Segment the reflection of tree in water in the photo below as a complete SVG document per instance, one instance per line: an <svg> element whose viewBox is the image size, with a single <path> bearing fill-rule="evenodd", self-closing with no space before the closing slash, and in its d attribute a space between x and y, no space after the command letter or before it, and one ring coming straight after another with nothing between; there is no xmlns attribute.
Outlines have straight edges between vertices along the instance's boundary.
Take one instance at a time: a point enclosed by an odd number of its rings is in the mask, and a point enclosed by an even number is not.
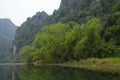
<svg viewBox="0 0 120 80"><path fill-rule="evenodd" d="M13 66L12 69L12 80L15 80L15 66Z"/></svg>
<svg viewBox="0 0 120 80"><path fill-rule="evenodd" d="M20 80L118 80L120 79L120 75L114 74L116 75L103 73L98 73L86 70L85 70L70 68L57 67L53 66L55 67L51 66L47 67L47 66L40 67L26 66L22 69L24 70L19 70L19 74Z"/></svg>
<svg viewBox="0 0 120 80"><path fill-rule="evenodd" d="M15 65L7 66L9 65L5 66L0 66L0 80L19 80L18 78L17 71L17 67L19 67Z"/></svg>
<svg viewBox="0 0 120 80"><path fill-rule="evenodd" d="M18 76L18 70L23 66L16 65L12 65L11 67L12 73L11 71L12 75L11 79L14 80L20 80ZM9 79L8 78L8 80L9 80Z"/></svg>
<svg viewBox="0 0 120 80"><path fill-rule="evenodd" d="M36 67L28 65L29 66L18 66L14 65L12 66L0 66L0 80L120 80L120 74L114 74L100 73L87 70L86 70L71 68L56 67L54 66L46 66Z"/></svg>

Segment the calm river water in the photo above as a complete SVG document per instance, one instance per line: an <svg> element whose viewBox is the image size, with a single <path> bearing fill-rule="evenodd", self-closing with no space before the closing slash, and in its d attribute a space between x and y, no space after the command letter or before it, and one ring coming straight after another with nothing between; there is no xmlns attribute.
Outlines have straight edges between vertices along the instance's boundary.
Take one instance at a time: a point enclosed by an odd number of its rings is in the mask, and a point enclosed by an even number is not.
<svg viewBox="0 0 120 80"><path fill-rule="evenodd" d="M0 80L120 80L120 74L114 74L108 73L98 72L86 70L73 68L64 67L50 66L35 67L30 65L19 66L15 66L16 65L12 66L0 66Z"/></svg>

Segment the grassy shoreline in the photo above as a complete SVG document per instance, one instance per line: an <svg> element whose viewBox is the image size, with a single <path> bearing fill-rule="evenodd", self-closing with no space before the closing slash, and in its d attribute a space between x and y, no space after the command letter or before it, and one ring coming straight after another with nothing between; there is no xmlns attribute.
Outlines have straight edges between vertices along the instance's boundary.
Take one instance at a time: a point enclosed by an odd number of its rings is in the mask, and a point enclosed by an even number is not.
<svg viewBox="0 0 120 80"><path fill-rule="evenodd" d="M89 59L85 59L78 61L74 61L63 63L56 63L58 64L51 63L53 64L49 63L51 64L47 63L42 63L38 61L33 63L33 65L37 66L41 66L45 65L50 66L55 66L68 67L79 68L86 69L94 71L106 72L113 73L120 73L120 58L105 58L101 59L95 58L87 58ZM23 65L28 63L0 63L0 66L17 65Z"/></svg>
<svg viewBox="0 0 120 80"><path fill-rule="evenodd" d="M51 64L45 64L41 63L43 64L36 62L38 63L34 63L35 66L47 65L50 66L55 66L70 67L79 68L86 69L90 70L103 72L116 73L120 73L120 58L105 58L101 59L95 58L88 58L90 59L86 59L78 61L74 61L65 63Z"/></svg>

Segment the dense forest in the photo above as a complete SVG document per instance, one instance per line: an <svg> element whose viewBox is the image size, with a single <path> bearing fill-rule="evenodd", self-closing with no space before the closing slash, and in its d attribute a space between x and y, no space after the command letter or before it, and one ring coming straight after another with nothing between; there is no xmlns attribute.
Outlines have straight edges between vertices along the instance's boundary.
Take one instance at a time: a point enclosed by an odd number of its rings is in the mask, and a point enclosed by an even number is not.
<svg viewBox="0 0 120 80"><path fill-rule="evenodd" d="M7 19L0 19L0 62L6 62L11 61L12 55L12 50L11 47L12 49L12 44L14 39L17 27L13 24L11 20Z"/></svg>
<svg viewBox="0 0 120 80"><path fill-rule="evenodd" d="M17 29L17 31L15 39L15 44L17 47L16 55L17 54L19 53L19 56L27 62L32 62L36 61L54 63L66 62L68 61L84 59L89 58L102 58L115 57L119 57L120 55L120 0L70 0L62 0L59 9L54 11L53 15L49 16L44 12L39 12L31 18L28 18L27 21L22 24L22 26Z"/></svg>

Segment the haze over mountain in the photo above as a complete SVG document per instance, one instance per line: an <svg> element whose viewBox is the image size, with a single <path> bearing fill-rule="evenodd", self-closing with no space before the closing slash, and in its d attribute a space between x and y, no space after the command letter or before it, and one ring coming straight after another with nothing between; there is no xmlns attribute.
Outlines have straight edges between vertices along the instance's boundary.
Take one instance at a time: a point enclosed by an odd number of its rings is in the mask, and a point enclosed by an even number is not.
<svg viewBox="0 0 120 80"><path fill-rule="evenodd" d="M12 49L12 43L14 39L17 27L16 26L10 19L0 19L0 62L4 62L8 61L6 62L10 61L12 54L11 47Z"/></svg>

